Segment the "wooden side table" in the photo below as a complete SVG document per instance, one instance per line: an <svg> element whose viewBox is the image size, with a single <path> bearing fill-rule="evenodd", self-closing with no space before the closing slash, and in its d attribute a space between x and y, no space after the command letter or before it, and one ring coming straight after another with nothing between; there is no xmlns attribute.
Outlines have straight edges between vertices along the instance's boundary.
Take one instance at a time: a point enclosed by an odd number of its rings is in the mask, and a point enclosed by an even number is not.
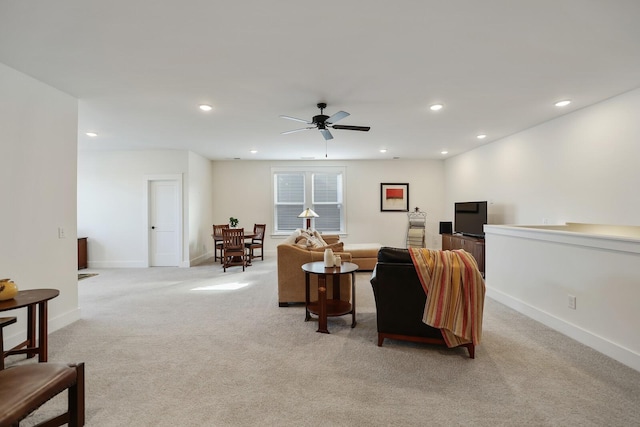
<svg viewBox="0 0 640 427"><path fill-rule="evenodd" d="M26 354L28 359L38 354L38 362L47 362L48 348L47 344L48 332L47 326L48 318L48 301L58 296L60 292L56 289L33 289L19 291L13 299L0 301L0 312L12 310L25 307L28 309L27 328L27 339L11 349L3 352L2 357L15 354Z"/></svg>
<svg viewBox="0 0 640 427"><path fill-rule="evenodd" d="M302 268L305 273L305 322L311 319L310 313L318 316L318 328L317 332L325 333L329 333L327 326L327 316L340 316L348 314L352 314L352 329L356 324L356 299L355 286L356 280L355 273L359 266L353 263L347 262L343 262L339 267L325 267L323 262L313 262L302 265ZM351 302L340 300L340 277L345 274L351 274L352 278ZM310 274L318 275L318 300L313 303L310 299ZM327 276L332 276L333 286L333 293L331 299L327 299L327 285L326 280Z"/></svg>

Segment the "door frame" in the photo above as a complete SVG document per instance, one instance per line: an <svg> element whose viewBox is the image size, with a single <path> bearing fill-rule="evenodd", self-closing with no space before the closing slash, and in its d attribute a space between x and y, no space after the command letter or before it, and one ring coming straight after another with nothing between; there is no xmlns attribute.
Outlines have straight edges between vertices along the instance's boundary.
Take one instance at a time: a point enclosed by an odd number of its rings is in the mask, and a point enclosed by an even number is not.
<svg viewBox="0 0 640 427"><path fill-rule="evenodd" d="M151 241L151 231L150 224L151 208L150 203L151 183L154 181L175 181L177 184L178 196L177 217L178 225L177 229L178 237L178 263L179 267L188 267L184 260L184 225L183 214L184 210L183 187L183 174L156 174L152 175L145 175L144 180L144 205L146 211L144 215L144 225L146 232L144 235L145 242L144 246L146 253L145 260L147 269L151 266L151 253L150 249Z"/></svg>

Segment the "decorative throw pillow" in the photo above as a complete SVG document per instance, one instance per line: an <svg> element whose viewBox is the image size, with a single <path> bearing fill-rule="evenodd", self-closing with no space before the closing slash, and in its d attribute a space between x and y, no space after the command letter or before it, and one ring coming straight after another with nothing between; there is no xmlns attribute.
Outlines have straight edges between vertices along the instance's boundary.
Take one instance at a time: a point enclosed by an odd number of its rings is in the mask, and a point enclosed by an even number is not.
<svg viewBox="0 0 640 427"><path fill-rule="evenodd" d="M322 238L321 234L314 230L313 233L314 237L318 240L321 246L326 246L329 244Z"/></svg>
<svg viewBox="0 0 640 427"><path fill-rule="evenodd" d="M308 237L302 236L298 236L295 240L294 244L297 246L301 248L306 249L309 247L310 243L307 238Z"/></svg>
<svg viewBox="0 0 640 427"><path fill-rule="evenodd" d="M343 252L344 247L344 243L343 242L340 242L329 245L327 245L320 247L312 248L309 250L319 252L324 252L325 249L332 249L333 252Z"/></svg>
<svg viewBox="0 0 640 427"><path fill-rule="evenodd" d="M286 244L291 245L296 243L296 239L300 236L300 229L297 229L280 244Z"/></svg>

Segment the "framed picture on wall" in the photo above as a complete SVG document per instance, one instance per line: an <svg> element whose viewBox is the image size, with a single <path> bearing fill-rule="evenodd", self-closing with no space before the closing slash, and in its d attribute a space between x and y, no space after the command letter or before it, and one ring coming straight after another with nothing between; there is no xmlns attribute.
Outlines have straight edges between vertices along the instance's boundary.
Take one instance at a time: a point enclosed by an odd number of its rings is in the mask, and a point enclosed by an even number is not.
<svg viewBox="0 0 640 427"><path fill-rule="evenodd" d="M409 183L381 183L381 211L385 211L408 212L409 210Z"/></svg>

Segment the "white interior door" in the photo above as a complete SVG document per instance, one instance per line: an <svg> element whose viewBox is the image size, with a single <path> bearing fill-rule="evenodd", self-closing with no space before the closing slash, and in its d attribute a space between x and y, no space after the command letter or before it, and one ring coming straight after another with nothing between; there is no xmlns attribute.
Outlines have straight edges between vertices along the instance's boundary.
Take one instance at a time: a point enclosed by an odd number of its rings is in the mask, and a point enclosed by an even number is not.
<svg viewBox="0 0 640 427"><path fill-rule="evenodd" d="M179 266L180 260L180 210L181 206L178 180L154 180L149 182L149 210L150 244L149 250L150 258L150 266Z"/></svg>

